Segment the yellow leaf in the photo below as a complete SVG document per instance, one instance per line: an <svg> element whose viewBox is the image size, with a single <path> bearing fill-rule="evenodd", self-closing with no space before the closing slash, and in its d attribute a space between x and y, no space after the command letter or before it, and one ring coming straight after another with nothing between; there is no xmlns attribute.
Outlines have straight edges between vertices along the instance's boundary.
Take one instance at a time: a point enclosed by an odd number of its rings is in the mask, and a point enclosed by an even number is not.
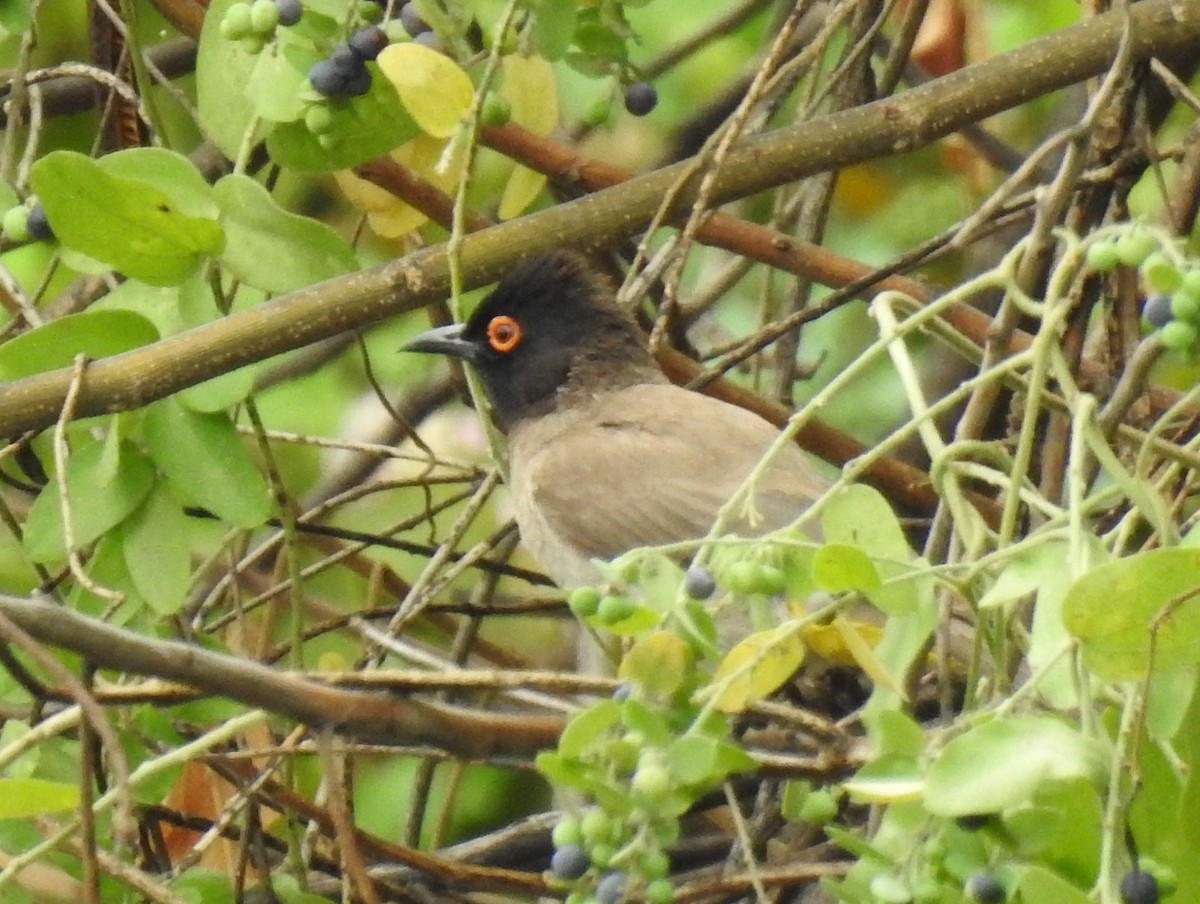
<svg viewBox="0 0 1200 904"><path fill-rule="evenodd" d="M384 75L393 84L406 110L421 129L429 135L446 138L452 135L471 104L473 96L473 86L467 74L451 58L415 42L393 43L383 50L377 61Z"/></svg>
<svg viewBox="0 0 1200 904"><path fill-rule="evenodd" d="M497 212L498 217L502 220L510 219L522 213L537 197L546 181L545 175L518 164L510 176L505 186Z"/></svg>
<svg viewBox="0 0 1200 904"><path fill-rule="evenodd" d="M768 696L788 679L804 661L806 646L786 624L780 628L749 635L731 649L719 666L714 677L714 683L719 689L714 704L720 711L732 713L741 712L749 705Z"/></svg>
<svg viewBox="0 0 1200 904"><path fill-rule="evenodd" d="M903 687L887 670L875 655L873 649L883 633L877 625L852 620L838 614L829 625L807 625L801 632L804 642L812 652L832 662L843 665L857 665L876 683L889 689L906 699Z"/></svg>
<svg viewBox="0 0 1200 904"><path fill-rule="evenodd" d="M623 658L618 671L620 677L635 683L645 691L664 696L672 694L680 688L689 675L692 663L692 654L686 643L671 631L656 631L639 639Z"/></svg>
<svg viewBox="0 0 1200 904"><path fill-rule="evenodd" d="M500 95L511 105L511 121L539 135L549 135L557 125L558 113L557 88L552 66L547 60L539 56L523 56L514 54L501 58L502 81L499 90Z"/></svg>

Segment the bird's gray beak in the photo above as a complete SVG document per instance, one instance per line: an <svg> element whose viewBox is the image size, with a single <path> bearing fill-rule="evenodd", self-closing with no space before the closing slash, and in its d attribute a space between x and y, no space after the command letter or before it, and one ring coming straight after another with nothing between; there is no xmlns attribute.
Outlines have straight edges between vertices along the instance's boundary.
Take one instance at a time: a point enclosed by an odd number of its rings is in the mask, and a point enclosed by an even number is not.
<svg viewBox="0 0 1200 904"><path fill-rule="evenodd" d="M470 361L476 360L477 352L476 346L462 337L463 324L452 324L444 326L436 327L419 334L402 347L401 351L443 354Z"/></svg>

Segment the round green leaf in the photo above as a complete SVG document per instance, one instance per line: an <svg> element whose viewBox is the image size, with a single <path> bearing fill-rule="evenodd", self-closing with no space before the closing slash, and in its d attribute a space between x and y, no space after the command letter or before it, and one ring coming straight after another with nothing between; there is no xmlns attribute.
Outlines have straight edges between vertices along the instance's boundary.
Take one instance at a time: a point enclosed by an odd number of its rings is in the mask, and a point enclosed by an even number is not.
<svg viewBox="0 0 1200 904"><path fill-rule="evenodd" d="M212 187L191 161L181 154L161 148L145 147L122 150L99 158L96 162L106 172L114 176L141 181L160 190L174 201L180 211L188 216L215 219L219 213Z"/></svg>
<svg viewBox="0 0 1200 904"><path fill-rule="evenodd" d="M268 129L256 119L254 105L244 90L257 64L258 57L245 51L237 41L230 41L221 34L220 25L229 7L240 0L210 0L200 37L196 66L196 86L198 111L204 134L230 159L237 159L248 132L253 128L254 134L248 139L254 143L262 140Z"/></svg>
<svg viewBox="0 0 1200 904"><path fill-rule="evenodd" d="M126 568L138 593L158 614L171 615L178 611L185 599L190 582L191 571L188 538L188 519L179 506L168 494L160 490L151 494L140 507L122 526L123 541L122 546Z"/></svg>
<svg viewBox="0 0 1200 904"><path fill-rule="evenodd" d="M817 551L812 561L812 575L820 589L833 593L851 590L875 590L881 583L879 575L870 558L859 547L838 543L827 543Z"/></svg>
<svg viewBox="0 0 1200 904"><path fill-rule="evenodd" d="M885 498L874 488L861 484L853 484L840 489L828 502L822 513L822 533L826 542L857 546L873 558L894 560L900 562L911 560L913 555L899 521Z"/></svg>
<svg viewBox="0 0 1200 904"><path fill-rule="evenodd" d="M80 547L89 545L128 517L148 495L155 482L155 467L133 444L112 438L107 442L90 442L71 458L66 471L67 493L71 509L75 543ZM32 560L44 562L60 560L65 554L61 506L55 478L45 486L31 507L25 524L24 543Z"/></svg>
<svg viewBox="0 0 1200 904"><path fill-rule="evenodd" d="M26 818L42 814L68 811L77 807L79 802L79 789L77 785L34 778L0 778L0 819Z"/></svg>
<svg viewBox="0 0 1200 904"><path fill-rule="evenodd" d="M1068 631L1080 642L1087 667L1099 677L1110 680L1138 680L1149 674L1152 644L1155 669L1171 669L1200 663L1200 549L1171 548L1151 550L1099 565L1083 575L1069 589L1063 603L1063 621Z"/></svg>
<svg viewBox="0 0 1200 904"><path fill-rule="evenodd" d="M92 360L121 353L157 341L159 332L150 321L139 314L121 310L94 310L63 316L33 330L19 335L0 346L0 380L6 381L71 366L77 355L83 354Z"/></svg>
<svg viewBox="0 0 1200 904"><path fill-rule="evenodd" d="M221 223L229 239L220 258L241 281L268 292L286 293L356 270L359 264L350 246L331 228L317 221L288 212L277 205L265 188L247 176L234 174L223 178L215 185L215 195L221 210Z"/></svg>
<svg viewBox="0 0 1200 904"><path fill-rule="evenodd" d="M37 161L31 169L30 182L44 207L56 236L62 244L108 264L125 275L156 285L177 285L195 271L203 256L219 252L225 239L216 220L185 215L173 198L146 182L112 175L94 160L76 152L54 151Z"/></svg>
<svg viewBox="0 0 1200 904"><path fill-rule="evenodd" d="M266 482L228 417L222 414L203 414L189 410L174 399L166 399L147 408L143 425L145 442L152 457L178 491L192 503L239 527L249 528L261 525L271 512L271 502Z"/></svg>
<svg viewBox="0 0 1200 904"><path fill-rule="evenodd" d="M931 813L950 817L996 812L1031 799L1040 786L1049 781L1078 778L1100 783L1106 775L1108 757L1099 743L1082 735L1075 729L1055 718L1031 715L1014 718L998 718L972 729L949 742L932 764L926 775L925 804Z"/></svg>

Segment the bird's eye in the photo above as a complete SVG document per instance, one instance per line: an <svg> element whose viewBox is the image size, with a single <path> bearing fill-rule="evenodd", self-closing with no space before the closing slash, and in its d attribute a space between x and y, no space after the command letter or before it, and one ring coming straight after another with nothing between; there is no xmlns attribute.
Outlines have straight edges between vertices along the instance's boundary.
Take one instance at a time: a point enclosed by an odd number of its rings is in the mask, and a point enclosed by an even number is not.
<svg viewBox="0 0 1200 904"><path fill-rule="evenodd" d="M508 353L517 347L522 338L522 332L518 321L508 315L498 315L489 321L487 329L487 339L491 348L500 353Z"/></svg>

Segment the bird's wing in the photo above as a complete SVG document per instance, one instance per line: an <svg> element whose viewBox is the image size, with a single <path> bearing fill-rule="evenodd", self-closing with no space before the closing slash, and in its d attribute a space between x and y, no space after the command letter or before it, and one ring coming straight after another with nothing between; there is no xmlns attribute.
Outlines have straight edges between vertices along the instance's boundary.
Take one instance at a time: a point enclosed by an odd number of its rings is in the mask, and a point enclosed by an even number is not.
<svg viewBox="0 0 1200 904"><path fill-rule="evenodd" d="M546 530L587 558L611 558L633 547L700 538L709 531L721 506L728 500L778 435L776 428L749 411L670 385L645 384L606 394L555 424L551 417L514 437L513 477L518 511L530 503L537 508L538 530ZM732 525L742 533L759 533L788 524L823 490L825 483L799 449L790 446L775 457L754 499L761 523Z"/></svg>

